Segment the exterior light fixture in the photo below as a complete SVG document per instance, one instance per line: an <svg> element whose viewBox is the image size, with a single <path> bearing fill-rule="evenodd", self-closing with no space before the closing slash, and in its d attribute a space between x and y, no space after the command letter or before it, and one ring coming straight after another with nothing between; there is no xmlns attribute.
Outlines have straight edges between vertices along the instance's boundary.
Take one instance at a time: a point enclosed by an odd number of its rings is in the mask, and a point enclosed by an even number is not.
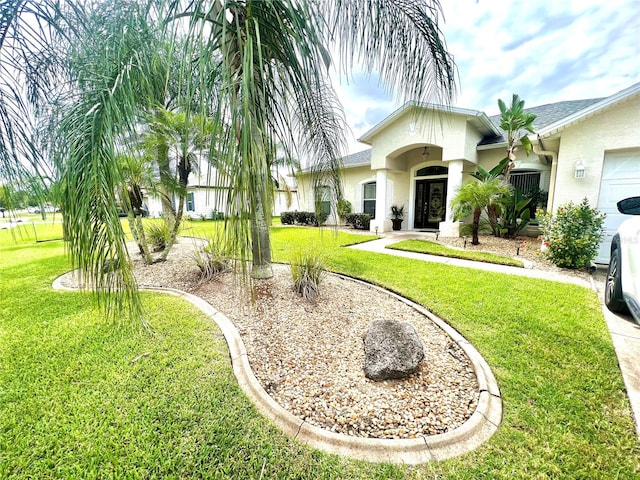
<svg viewBox="0 0 640 480"><path fill-rule="evenodd" d="M430 154L430 148L429 146L425 146L422 153L423 156L429 156Z"/></svg>
<svg viewBox="0 0 640 480"><path fill-rule="evenodd" d="M574 177L577 179L585 178L585 175L586 165L583 159L578 159L575 164L575 168Z"/></svg>

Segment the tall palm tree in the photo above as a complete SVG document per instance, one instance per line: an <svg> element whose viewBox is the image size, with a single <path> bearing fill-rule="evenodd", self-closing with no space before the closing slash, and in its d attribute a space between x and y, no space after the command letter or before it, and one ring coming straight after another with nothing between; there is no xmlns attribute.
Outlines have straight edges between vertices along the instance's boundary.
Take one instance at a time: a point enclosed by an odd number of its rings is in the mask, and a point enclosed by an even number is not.
<svg viewBox="0 0 640 480"><path fill-rule="evenodd" d="M206 1L196 0L187 12L178 12L177 17L190 19L190 34L201 42L206 41L207 49L200 57L199 68L205 71L213 66L219 70L221 80L217 117L227 121L230 129L216 149L225 153L224 161L232 172L227 202L230 239L242 256L251 251L253 277L260 278L271 276L270 245L266 218L272 190L266 187L270 172L268 159L276 156L276 144L286 145L289 154L297 147L298 156L309 160L315 187L328 185L340 197L339 171L345 128L340 107L327 76L332 65L331 50L339 53L341 62L338 68L347 70L355 63L361 62L367 71L377 70L390 91L395 89L399 95L419 100L436 99L447 103L454 89L454 64L446 50L438 24L439 5L437 1L347 0L318 1L286 0Z"/></svg>
<svg viewBox="0 0 640 480"><path fill-rule="evenodd" d="M500 126L507 134L507 154L506 158L508 161L505 166L503 172L506 181L509 182L510 172L515 165L515 153L517 149L516 142L519 140L527 155L531 152L532 146L526 132L530 133L534 133L535 129L533 123L536 118L536 114L524 112L525 101L521 99L517 94L512 94L511 104L508 108L502 99L498 99L498 105L501 113ZM523 129L525 133L518 138Z"/></svg>
<svg viewBox="0 0 640 480"><path fill-rule="evenodd" d="M218 153L221 169L228 179L227 235L243 258L252 258L252 275L259 278L271 275L271 251L266 219L273 189L269 188L270 159L276 158L276 145L283 145L288 156L308 159L316 186L332 185L340 198L339 168L346 129L341 108L328 79L334 51L339 60L334 66L345 72L359 62L367 72L377 71L390 92L395 91L401 98L448 103L455 89L455 69L438 24L440 9L438 0L405 1L385 0L192 0L185 9L181 2L149 1L143 4L118 0L84 7L73 0L15 0L20 5L51 2L60 15L41 15L44 25L51 25L64 55L47 52L48 41L33 47L41 59L64 59L61 70L67 97L56 97L65 114L56 124L55 157L63 173L65 224L72 262L90 277L108 306L120 311L127 305L133 315L141 312L113 193L123 176L114 160L119 139L136 131L140 98L166 99L167 85L172 82L148 19L162 20L170 46L163 55L182 59L178 87L185 110L194 108L204 115L213 112L214 123L227 126L224 135L212 137L211 150ZM6 24L16 26L26 23L19 8L8 8ZM183 30L190 36L183 53L175 56L175 40ZM26 76L38 71L29 55L20 57ZM6 25L0 24L0 48L4 54ZM27 134L13 129L12 136L27 140ZM8 113L10 125L16 126L15 115ZM9 164L5 156L0 161Z"/></svg>
<svg viewBox="0 0 640 480"><path fill-rule="evenodd" d="M472 232L472 244L476 245L480 244L478 235L482 210L490 206L495 205L505 196L510 194L511 188L502 178L494 177L481 181L474 181L466 184L461 187L452 202L452 208L456 221L469 215L473 215Z"/></svg>

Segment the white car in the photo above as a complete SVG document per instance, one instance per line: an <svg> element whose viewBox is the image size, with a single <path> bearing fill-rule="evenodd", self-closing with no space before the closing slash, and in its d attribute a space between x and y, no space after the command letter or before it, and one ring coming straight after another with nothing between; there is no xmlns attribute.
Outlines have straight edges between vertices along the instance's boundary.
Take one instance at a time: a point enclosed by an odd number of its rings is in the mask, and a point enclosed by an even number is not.
<svg viewBox="0 0 640 480"><path fill-rule="evenodd" d="M617 207L620 212L631 216L620 225L612 240L611 247L611 253L605 290L605 303L609 310L616 313L629 311L636 321L640 324L640 196L623 199L617 203Z"/></svg>

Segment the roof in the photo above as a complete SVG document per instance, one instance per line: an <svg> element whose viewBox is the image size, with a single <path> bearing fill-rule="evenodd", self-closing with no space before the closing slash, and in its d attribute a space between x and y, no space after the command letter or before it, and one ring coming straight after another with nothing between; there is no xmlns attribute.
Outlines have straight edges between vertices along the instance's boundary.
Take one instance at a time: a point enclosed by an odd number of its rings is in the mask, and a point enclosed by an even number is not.
<svg viewBox="0 0 640 480"><path fill-rule="evenodd" d="M542 137L552 135L565 128L598 113L602 110L634 96L640 95L640 82L608 97L604 97L578 100L564 101L526 108L524 112L536 114L534 126L537 135ZM484 136L477 146L495 146L506 143L506 132L500 128L500 114L489 117L484 113L479 111L411 101L406 103L363 135L359 140L364 143L371 144L371 137L390 124L407 111L414 108L421 108L434 110L444 114L451 113L465 116ZM342 161L345 168L371 164L371 150L366 151L343 157Z"/></svg>
<svg viewBox="0 0 640 480"><path fill-rule="evenodd" d="M468 109L414 101L409 101L388 116L358 139L361 143L371 144L371 138L380 131L396 120L400 116L413 109L422 109L431 110L443 114L453 114L465 116L470 123L481 133L485 136L490 137L500 135L500 131L484 112Z"/></svg>
<svg viewBox="0 0 640 480"><path fill-rule="evenodd" d="M603 109L640 93L640 82L629 87L608 97L569 101L564 101L525 109L525 113L532 113L536 115L534 126L537 135L544 136L553 134L580 120L590 117ZM486 138L478 144L485 145L507 142L505 133L500 127L500 114L489 117L501 132L502 136L495 138Z"/></svg>
<svg viewBox="0 0 640 480"><path fill-rule="evenodd" d="M371 163L371 149L369 149L359 152L345 156L341 158L342 168L353 168L363 166L369 166ZM311 168L306 167L301 170L301 173L305 174L311 172Z"/></svg>
<svg viewBox="0 0 640 480"><path fill-rule="evenodd" d="M371 162L371 149L366 150L343 157L342 158L342 164L344 168L363 166L369 165Z"/></svg>

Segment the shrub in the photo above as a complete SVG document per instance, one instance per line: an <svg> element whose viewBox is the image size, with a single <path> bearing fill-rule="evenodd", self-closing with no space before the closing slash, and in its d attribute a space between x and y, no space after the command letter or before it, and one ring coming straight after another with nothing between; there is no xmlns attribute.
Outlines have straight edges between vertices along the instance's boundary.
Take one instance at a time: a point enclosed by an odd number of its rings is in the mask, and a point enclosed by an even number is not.
<svg viewBox="0 0 640 480"><path fill-rule="evenodd" d="M221 212L214 209L212 212L212 220L223 220L225 219L225 215L224 212Z"/></svg>
<svg viewBox="0 0 640 480"><path fill-rule="evenodd" d="M319 227L325 224L328 218L329 214L326 212L319 212L317 215L312 213L311 215L313 215L313 220L312 224L313 224Z"/></svg>
<svg viewBox="0 0 640 480"><path fill-rule="evenodd" d="M370 228L370 222L372 217L370 214L362 213L353 213L355 214L350 214L346 216L346 223L356 229L369 230Z"/></svg>
<svg viewBox="0 0 640 480"><path fill-rule="evenodd" d="M295 223L303 225L307 225L309 223L308 219L309 219L310 212L300 211L295 211L294 214Z"/></svg>
<svg viewBox="0 0 640 480"><path fill-rule="evenodd" d="M286 225L293 225L295 222L295 212L292 212L288 211L286 212L281 212L281 217L280 215L281 220L281 224Z"/></svg>
<svg viewBox="0 0 640 480"><path fill-rule="evenodd" d="M603 223L605 216L596 209L590 207L586 197L581 203L577 205L570 202L559 207L555 216L549 213L541 217L540 222L543 240L549 244L545 254L552 262L558 266L566 268L579 268L588 266L597 254L599 244L604 235Z"/></svg>
<svg viewBox="0 0 640 480"><path fill-rule="evenodd" d="M231 263L231 256L228 251L218 239L213 237L209 237L207 243L195 249L193 257L201 273L201 281L206 281L223 272L229 270Z"/></svg>
<svg viewBox="0 0 640 480"><path fill-rule="evenodd" d="M306 300L314 302L318 298L320 284L326 273L323 256L314 251L308 251L304 252L300 251L295 253L290 263L291 270L293 281L294 290Z"/></svg>
<svg viewBox="0 0 640 480"><path fill-rule="evenodd" d="M163 220L162 222L156 222L149 224L146 228L146 237L149 243L153 248L154 251L161 251L165 249L167 242L169 242L171 238L171 231L169 227Z"/></svg>
<svg viewBox="0 0 640 480"><path fill-rule="evenodd" d="M345 199L340 199L337 204L337 213L340 219L340 220L344 222L347 215L351 213L352 207L352 203Z"/></svg>

